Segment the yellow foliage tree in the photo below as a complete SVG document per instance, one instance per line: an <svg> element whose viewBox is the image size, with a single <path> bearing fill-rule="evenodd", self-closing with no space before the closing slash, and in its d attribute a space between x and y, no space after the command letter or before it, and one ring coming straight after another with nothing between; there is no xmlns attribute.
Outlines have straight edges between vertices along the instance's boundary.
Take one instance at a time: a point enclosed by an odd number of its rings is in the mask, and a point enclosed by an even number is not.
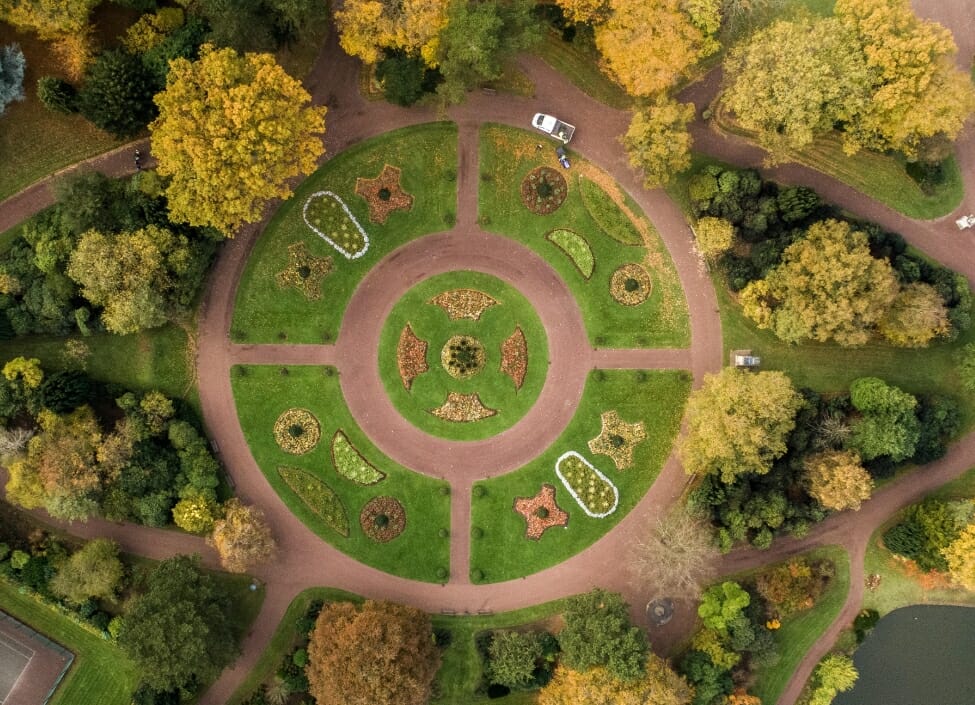
<svg viewBox="0 0 975 705"><path fill-rule="evenodd" d="M695 65L698 60L715 52L719 46L715 40L692 23L691 19L682 9L680 0L608 0L609 18L595 28L595 40L609 74L632 96L650 96L670 88Z"/></svg>
<svg viewBox="0 0 975 705"><path fill-rule="evenodd" d="M937 337L947 334L950 329L950 322L946 305L938 291L930 284L916 282L904 286L893 301L888 311L878 324L878 328L883 336L891 343L901 347L924 347Z"/></svg>
<svg viewBox="0 0 975 705"><path fill-rule="evenodd" d="M694 692L693 688L662 659L651 652L648 658L645 675L633 681L622 681L604 667L591 668L581 672L558 666L551 681L539 692L538 705L578 705L582 703L589 705L642 705L649 703L656 705L690 705Z"/></svg>
<svg viewBox="0 0 975 705"><path fill-rule="evenodd" d="M312 172L325 147L323 143L325 107L310 107L310 96L300 83L288 75L268 53L239 55L233 50L204 45L196 62L180 59L171 62L166 89L155 98L161 114L150 126L153 153L158 160L158 173L172 178L166 190L171 219L215 228L230 238L241 225L258 221L268 200L291 197L289 179Z"/></svg>
<svg viewBox="0 0 975 705"><path fill-rule="evenodd" d="M447 22L448 0L347 0L334 16L340 37L340 45L349 54L358 57L369 65L380 61L384 49L396 49L409 54L420 55L428 65L434 66L439 34Z"/></svg>
<svg viewBox="0 0 975 705"><path fill-rule="evenodd" d="M234 498L224 504L224 517L214 523L212 536L209 541L217 550L220 555L222 565L227 571L241 573L269 559L274 552L276 545L262 511L258 508L244 505Z"/></svg>
<svg viewBox="0 0 975 705"><path fill-rule="evenodd" d="M219 513L219 507L211 497L201 494L197 494L182 499L174 506L172 512L174 523L180 528L187 532L201 534L209 532L213 529L215 520Z"/></svg>
<svg viewBox="0 0 975 705"><path fill-rule="evenodd" d="M681 103L661 95L657 100L646 108L635 112L627 132L620 140L627 152L631 166L643 172L645 187L652 188L666 184L674 174L684 171L690 166L690 149L693 141L686 126L694 117L694 107L692 103Z"/></svg>
<svg viewBox="0 0 975 705"><path fill-rule="evenodd" d="M11 381L21 380L27 389L35 389L40 385L44 378L44 374L40 364L40 360L36 358L25 358L21 356L12 359L5 364L2 370L2 374L6 380Z"/></svg>
<svg viewBox="0 0 975 705"><path fill-rule="evenodd" d="M160 9L154 13L146 13L127 29L123 42L126 49L131 53L142 54L158 46L171 33L183 25L185 21L184 11L180 8L165 7Z"/></svg>
<svg viewBox="0 0 975 705"><path fill-rule="evenodd" d="M950 576L954 582L969 590L975 590L975 524L970 524L962 530L956 539L948 546L941 551L948 565Z"/></svg>
<svg viewBox="0 0 975 705"><path fill-rule="evenodd" d="M734 246L735 238L735 226L729 221L722 218L707 216L699 219L694 227L695 241L698 249L706 258L713 259L717 258L729 251Z"/></svg>
<svg viewBox="0 0 975 705"><path fill-rule="evenodd" d="M556 0L557 5L562 9L566 18L573 22L596 25L604 21L609 13L609 0Z"/></svg>
<svg viewBox="0 0 975 705"><path fill-rule="evenodd" d="M859 510L862 501L869 499L874 485L873 480L861 464L859 455L852 451L837 451L833 450L807 456L804 461L804 469L810 495L814 498L825 508L836 511L842 511L848 509Z"/></svg>
<svg viewBox="0 0 975 705"><path fill-rule="evenodd" d="M87 27L91 12L102 0L16 0L12 1L0 2L0 21L6 22L21 30L34 32L43 40L57 39L78 33Z"/></svg>
<svg viewBox="0 0 975 705"><path fill-rule="evenodd" d="M751 282L740 294L744 314L762 328L770 329L781 339L791 343L809 339L821 342L833 341L844 346L864 345L873 334L876 325L886 312L898 290L896 277L889 262L874 258L870 252L866 235L853 229L844 221L828 220L811 225L806 236L788 247L784 252L781 263L768 273L765 279Z"/></svg>

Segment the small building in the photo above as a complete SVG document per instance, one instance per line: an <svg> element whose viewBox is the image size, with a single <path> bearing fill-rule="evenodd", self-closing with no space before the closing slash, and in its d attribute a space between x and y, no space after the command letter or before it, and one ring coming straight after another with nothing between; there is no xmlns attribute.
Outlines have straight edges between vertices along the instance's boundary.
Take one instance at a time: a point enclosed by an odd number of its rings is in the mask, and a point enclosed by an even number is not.
<svg viewBox="0 0 975 705"><path fill-rule="evenodd" d="M752 354L752 350L735 350L731 352L731 363L733 367L747 369L757 369L761 363L761 358Z"/></svg>

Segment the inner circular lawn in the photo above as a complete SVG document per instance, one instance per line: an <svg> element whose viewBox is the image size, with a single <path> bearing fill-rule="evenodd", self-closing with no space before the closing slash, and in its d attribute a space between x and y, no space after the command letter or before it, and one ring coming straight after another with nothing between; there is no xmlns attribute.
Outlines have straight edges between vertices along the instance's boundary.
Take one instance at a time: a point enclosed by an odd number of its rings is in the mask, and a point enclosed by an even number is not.
<svg viewBox="0 0 975 705"><path fill-rule="evenodd" d="M512 286L489 274L464 270L429 277L410 289L395 303L383 326L378 354L378 364L383 385L396 410L415 427L432 435L453 440L479 440L489 438L517 423L538 399L549 365L547 341L541 321L528 300Z"/></svg>

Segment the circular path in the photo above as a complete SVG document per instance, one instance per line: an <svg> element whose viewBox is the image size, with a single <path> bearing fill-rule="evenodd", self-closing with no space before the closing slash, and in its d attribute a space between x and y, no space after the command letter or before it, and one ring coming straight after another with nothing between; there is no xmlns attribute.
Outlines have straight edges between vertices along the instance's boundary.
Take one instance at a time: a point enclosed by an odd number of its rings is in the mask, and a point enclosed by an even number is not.
<svg viewBox="0 0 975 705"><path fill-rule="evenodd" d="M257 571L267 588L264 607L242 645L242 656L202 698L201 703L223 704L256 662L295 594L315 584L341 587L371 597L402 601L430 611L450 610L459 613L516 608L583 591L596 584L625 593L636 619L644 623L642 591L626 575L623 556L645 527L646 520L660 514L681 494L687 480L673 455L646 496L615 529L586 550L559 565L517 581L480 587L458 582L438 587L392 577L356 562L324 544L289 512L267 483L251 457L239 427L227 372L231 364L263 361L270 355L277 364L337 364L339 346L232 346L227 337L235 289L259 228L251 227L225 246L212 274L201 318L198 367L200 396L209 428L243 499L262 506L282 546L277 561ZM687 367L696 381L722 365L720 327L714 290L690 248L690 232L679 209L659 190L645 191L627 165L616 138L625 131L629 116L593 101L535 57L521 57L520 65L537 86L534 99L471 94L465 104L448 110L448 117L459 124L458 228L473 232L476 203L477 125L491 121L523 126L534 111L562 113L581 127L573 147L614 176L653 221L673 257L690 307L692 350L588 350L589 364L598 367ZM776 561L818 545L841 544L851 556L851 588L840 615L804 657L778 703L792 705L814 666L857 612L863 595L863 558L871 534L887 517L975 465L975 433L954 444L944 458L883 488L859 512L834 515L801 540L779 539L768 552L740 549L721 560L721 574ZM957 142L958 159L967 188L963 203L953 213L933 221L915 221L893 211L825 175L799 165L786 165L765 173L780 181L811 186L827 199L901 234L912 244L973 280L975 276L975 249L968 234L959 234L952 220L975 209L975 135L970 125ZM358 94L356 62L339 49L333 32L307 82L316 102L330 104L327 144L330 156L350 145L394 128L438 119L432 110L400 108L383 103L367 103ZM113 537L125 550L156 558L197 551L208 565L217 565L216 556L202 540L177 533L95 520L68 527L82 537ZM975 0L914 0L917 11L950 27L960 48L959 65L965 66L975 50ZM700 120L692 125L696 149L737 165L760 166L764 153L746 141L716 133ZM0 203L0 232L53 202L49 178ZM688 634L694 622L690 606L678 603L674 619L664 628L650 631L654 647L664 651ZM149 149L144 141L86 162L81 166L119 175L131 171L131 148ZM682 96L702 110L715 97L721 76L717 70ZM470 503L452 506L452 533L465 528ZM466 565L466 557L452 550L452 565ZM465 496L470 484L460 481L457 494Z"/></svg>

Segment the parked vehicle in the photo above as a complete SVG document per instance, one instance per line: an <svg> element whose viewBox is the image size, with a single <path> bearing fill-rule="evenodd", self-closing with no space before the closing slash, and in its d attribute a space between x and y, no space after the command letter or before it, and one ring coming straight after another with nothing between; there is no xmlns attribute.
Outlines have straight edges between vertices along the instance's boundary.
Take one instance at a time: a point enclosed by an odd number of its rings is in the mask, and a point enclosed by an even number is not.
<svg viewBox="0 0 975 705"><path fill-rule="evenodd" d="M532 120L532 126L545 133L560 140L563 144L567 144L571 139L575 130L575 126L564 122L553 116L542 113L536 113Z"/></svg>

